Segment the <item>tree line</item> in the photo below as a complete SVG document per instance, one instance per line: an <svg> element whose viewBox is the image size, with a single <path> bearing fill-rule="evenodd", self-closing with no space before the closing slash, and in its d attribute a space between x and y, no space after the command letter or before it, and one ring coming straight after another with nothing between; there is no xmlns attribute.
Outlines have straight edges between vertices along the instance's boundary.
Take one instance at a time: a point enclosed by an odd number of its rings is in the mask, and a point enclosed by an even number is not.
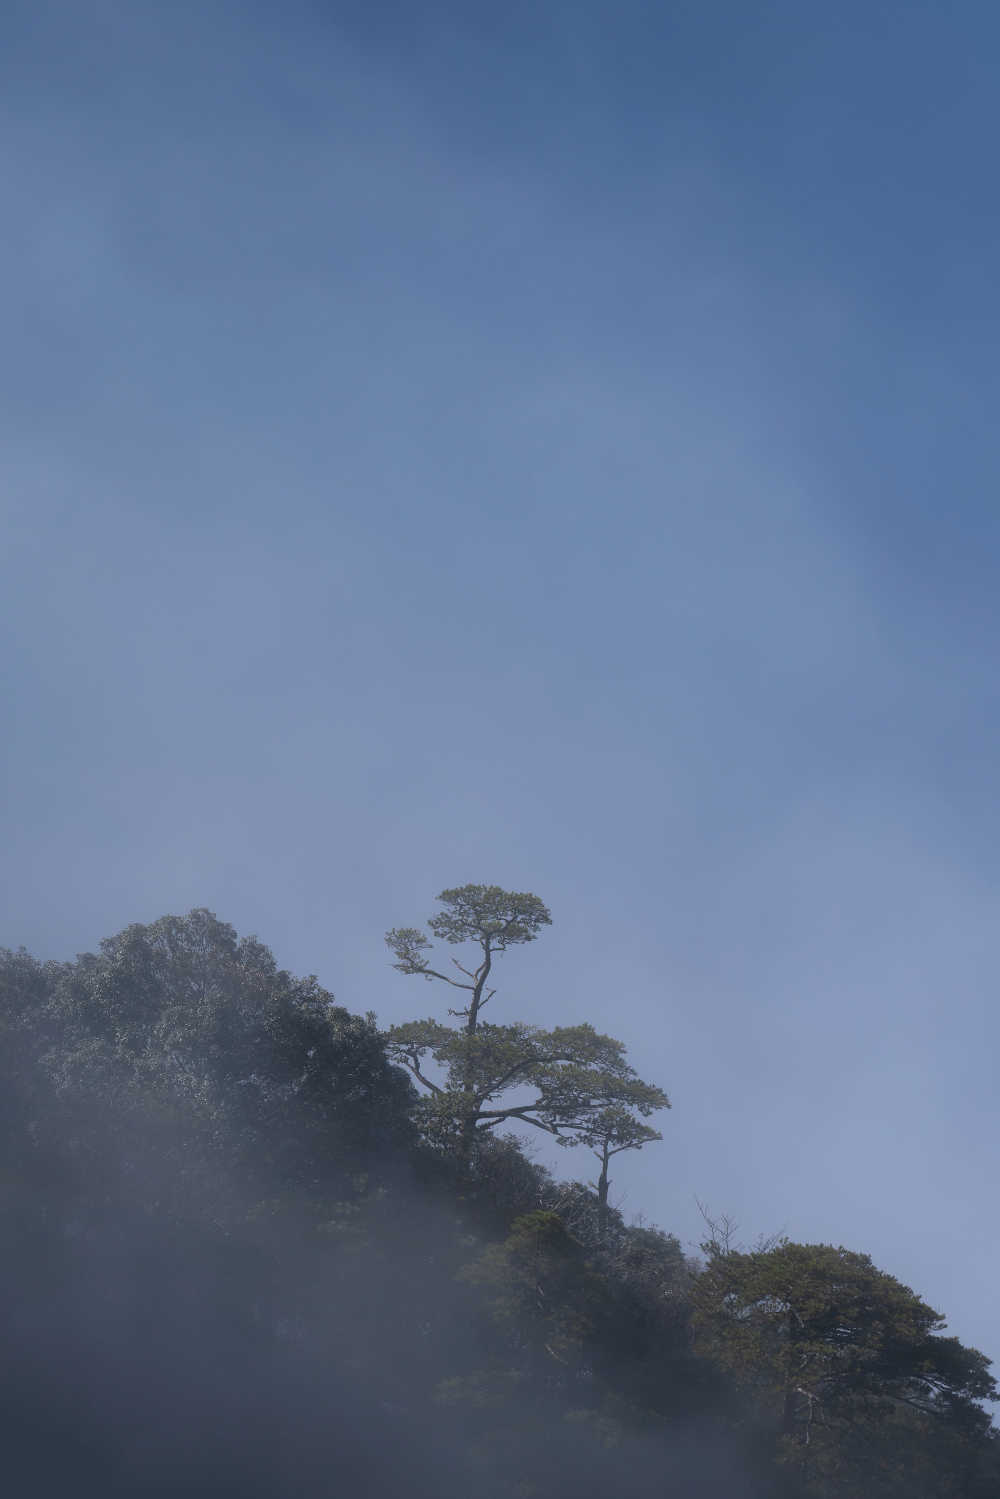
<svg viewBox="0 0 1000 1499"><path fill-rule="evenodd" d="M987 1357L946 1335L943 1317L862 1253L831 1245L734 1244L725 1224L709 1226L700 1257L686 1256L670 1231L624 1222L608 1197L615 1156L661 1139L651 1120L670 1105L664 1090L636 1075L621 1042L585 1023L547 1028L502 1014L496 972L507 951L534 941L552 918L537 896L476 884L443 891L427 930L396 926L386 936L395 967L452 998L444 1014L380 1030L374 1014L351 1014L316 981L280 971L270 951L203 910L127 928L69 964L0 951L1 1299L10 1355L2 1375L6 1473L24 1492L95 1494L432 1494L504 1499L607 1494L748 1499L999 1499L1000 1443L983 1403L997 1396ZM595 1181L563 1181L529 1157L515 1126L594 1152Z"/></svg>

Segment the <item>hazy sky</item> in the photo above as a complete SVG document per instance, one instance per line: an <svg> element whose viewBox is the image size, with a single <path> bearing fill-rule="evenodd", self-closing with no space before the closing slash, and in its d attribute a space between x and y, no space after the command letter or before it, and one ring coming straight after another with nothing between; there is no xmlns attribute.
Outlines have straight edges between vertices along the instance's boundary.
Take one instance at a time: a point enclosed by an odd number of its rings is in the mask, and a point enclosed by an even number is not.
<svg viewBox="0 0 1000 1499"><path fill-rule="evenodd" d="M443 1008L447 998L390 970L383 929L426 920L442 887L474 880L532 890L552 905L554 928L504 960L495 1018L592 1022L626 1039L639 1071L671 1092L664 1144L621 1161L612 1196L690 1243L701 1235L695 1195L754 1236L775 1231L863 1250L947 1313L953 1332L999 1359L997 1163L998 628L998 58L1000 14L992 3L935 3L464 3L228 4L7 0L0 45L4 670L3 943L66 958L131 922L204 904L384 1023Z"/></svg>

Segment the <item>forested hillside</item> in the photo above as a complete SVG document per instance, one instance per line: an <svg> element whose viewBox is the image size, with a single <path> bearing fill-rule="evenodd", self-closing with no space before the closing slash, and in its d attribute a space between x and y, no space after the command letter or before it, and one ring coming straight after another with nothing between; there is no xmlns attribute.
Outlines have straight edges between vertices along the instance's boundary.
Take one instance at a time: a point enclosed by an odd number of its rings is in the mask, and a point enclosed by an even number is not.
<svg viewBox="0 0 1000 1499"><path fill-rule="evenodd" d="M590 1027L529 1024L496 978L506 947L536 938L550 917L538 898L480 885L444 892L429 930L395 928L387 938L396 967L445 997L436 1014L381 1033L374 1017L346 1010L314 980L279 971L269 950L202 910L127 928L71 963L41 961L20 950L0 953L5 1465L11 1494L268 1496L357 1494L527 1499L531 1496L710 1496L714 1499L990 1499L1000 1497L1000 1443L982 1404L996 1394L987 1357L947 1336L940 1314L858 1250L777 1241L747 1249L710 1230L700 1258L686 1257L669 1227L628 1226L609 1203L608 1182L621 1151L655 1147L667 1093L635 1074L620 1042ZM595 1184L560 1180L533 1161L510 1130L515 1124L591 1148Z"/></svg>

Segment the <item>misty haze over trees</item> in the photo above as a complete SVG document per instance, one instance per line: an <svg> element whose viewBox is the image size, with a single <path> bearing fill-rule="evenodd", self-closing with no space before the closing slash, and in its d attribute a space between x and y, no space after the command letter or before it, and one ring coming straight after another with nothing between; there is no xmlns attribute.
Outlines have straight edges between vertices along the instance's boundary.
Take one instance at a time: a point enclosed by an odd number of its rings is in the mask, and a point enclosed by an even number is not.
<svg viewBox="0 0 1000 1499"><path fill-rule="evenodd" d="M380 1032L374 1016L350 1013L317 983L279 970L268 948L202 910L129 927L72 963L40 961L23 951L0 953L5 1469L16 1495L435 1495L506 1499L607 1494L748 1499L995 1499L1000 1493L1000 1441L982 1404L997 1394L986 1356L946 1335L942 1316L860 1251L781 1239L740 1247L725 1223L710 1223L700 1257L687 1256L668 1226L627 1225L608 1198L617 1155L655 1145L668 1094L633 1070L622 1043L585 1022L554 1028L519 1014L508 951L535 941L551 918L539 897L479 884L443 891L428 930L397 926L386 937L397 969L445 1000L432 1015ZM562 1181L531 1158L515 1125L594 1153L595 1181Z"/></svg>

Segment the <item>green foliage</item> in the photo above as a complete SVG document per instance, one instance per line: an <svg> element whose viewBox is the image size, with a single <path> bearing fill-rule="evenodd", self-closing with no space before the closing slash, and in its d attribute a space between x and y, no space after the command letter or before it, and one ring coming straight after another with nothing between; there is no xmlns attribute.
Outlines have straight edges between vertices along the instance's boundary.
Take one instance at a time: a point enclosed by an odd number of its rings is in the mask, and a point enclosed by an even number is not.
<svg viewBox="0 0 1000 1499"><path fill-rule="evenodd" d="M764 1253L717 1252L693 1286L692 1301L700 1351L729 1372L750 1397L758 1421L774 1430L782 1458L800 1471L811 1493L861 1453L897 1448L904 1432L921 1434L934 1424L947 1429L953 1437L984 1434L989 1421L977 1402L997 1395L986 1357L941 1334L944 1319L895 1278L875 1268L868 1256L832 1246L782 1243Z"/></svg>
<svg viewBox="0 0 1000 1499"><path fill-rule="evenodd" d="M615 1090L638 1101L636 1106L653 1107L652 1099L663 1095L636 1080L624 1059L623 1044L586 1024L549 1030L522 1023L503 1025L480 1023L475 1032L451 1028L429 1018L392 1027L386 1036L389 1055L406 1066L429 1092L424 1104L425 1119L473 1119L478 1130L490 1129L507 1120L532 1124L554 1135L565 1135L570 1143L588 1142L601 1127L607 1097ZM532 1101L499 1105L503 1096L529 1086L536 1092ZM437 1084L426 1070L428 1059L443 1071L443 1081Z"/></svg>
<svg viewBox="0 0 1000 1499"><path fill-rule="evenodd" d="M608 1392L594 1377L598 1347L613 1309L609 1287L555 1212L539 1209L516 1218L503 1241L488 1245L458 1273L459 1283L477 1294L468 1307L476 1332L474 1346L479 1362L440 1384L435 1397L463 1414L473 1449L493 1471L504 1472L511 1492L543 1493L546 1465L536 1452L530 1466L513 1467L510 1458L519 1455L526 1434L552 1455L559 1452L559 1425L583 1426L596 1452L621 1432L618 1424L604 1418Z"/></svg>
<svg viewBox="0 0 1000 1499"><path fill-rule="evenodd" d="M444 911L430 918L428 925L436 937L451 943L459 943L471 940L490 943L494 950L502 952L509 945L529 942L535 939L541 926L552 924L549 910L538 897L526 892L507 892L496 886L467 885L443 891L437 898L445 907Z"/></svg>
<svg viewBox="0 0 1000 1499"><path fill-rule="evenodd" d="M598 1159L609 1158L626 1150L637 1149L648 1143L662 1140L662 1133L645 1124L634 1116L622 1101L590 1113L575 1135L561 1137L560 1144L585 1144L592 1147ZM654 1110L671 1107L661 1090L636 1079L623 1089L623 1096L628 1097L630 1106L646 1116Z"/></svg>
<svg viewBox="0 0 1000 1499"><path fill-rule="evenodd" d="M941 1316L861 1253L781 1241L751 1253L733 1251L716 1231L703 1268L689 1262L674 1235L624 1222L607 1200L608 1160L659 1136L647 1121L668 1099L633 1073L621 1042L590 1027L484 1023L492 957L546 925L533 898L479 886L448 892L442 940L478 942L479 960L446 979L466 992L459 1024L417 1020L381 1036L371 1019L344 1011L318 983L279 971L269 950L201 911L126 929L74 963L39 963L24 953L0 952L0 1284L5 1327L19 1329L2 1393L10 1411L27 1399L32 1432L50 1420L51 1388L30 1394L35 1367L56 1367L85 1423L75 1462L96 1430L118 1473L134 1429L139 1451L160 1453L163 1492L326 1492L355 1416L373 1450L350 1492L476 1494L477 1499L706 1493L776 1499L999 1499L1000 1444L979 1402L996 1394L986 1357L945 1335ZM502 1126L528 1121L561 1142L588 1145L602 1164L597 1189L553 1180ZM38 1480L41 1445L35 1440L20 1492L66 1492ZM145 1455L126 1471L129 1492L146 1492ZM383 1448L402 1455L386 1481L375 1477ZM234 1481L229 1454L244 1443L248 1466ZM314 1457L323 1480L312 1490L298 1476ZM477 1148L461 1161L462 1130L471 1120ZM110 1401L96 1423L90 1385Z"/></svg>
<svg viewBox="0 0 1000 1499"><path fill-rule="evenodd" d="M508 946L534 941L542 926L551 924L550 912L537 896L524 892L507 892L496 886L468 885L443 891L437 898L446 910L431 917L427 925L436 938L452 944L475 942L487 953L503 953ZM432 971L422 953L433 945L418 928L394 928L386 934L386 943L398 958L394 966L404 973L424 975L429 978L446 977Z"/></svg>
<svg viewBox="0 0 1000 1499"><path fill-rule="evenodd" d="M568 1232L557 1213L540 1209L516 1219L503 1243L490 1246L459 1274L462 1280L485 1291L485 1303L492 1318L502 1329L511 1352L528 1361L536 1361L542 1353L563 1369L579 1364L582 1347L592 1328L605 1287L589 1268L581 1246Z"/></svg>
<svg viewBox="0 0 1000 1499"><path fill-rule="evenodd" d="M148 926L132 925L73 964L29 968L22 954L0 959L3 1024L31 1034L39 1061L67 1110L83 1100L102 1100L120 1113L130 1113L146 1133L155 1119L181 1158L187 1180L215 1169L224 1158L232 1167L279 1176L284 1187L317 1177L380 1145L409 1138L413 1094L402 1073L388 1064L374 1019L350 1015L312 977L298 980L278 968L270 951L254 938L238 939L233 929L203 909L184 917L166 917Z"/></svg>
<svg viewBox="0 0 1000 1499"><path fill-rule="evenodd" d="M447 909L428 923L435 935L450 943L474 942L481 953L475 969L452 960L461 979L432 968L424 954L431 943L418 928L395 928L385 937L401 972L444 982L469 994L465 1008L448 1012L466 1022L460 1029L429 1018L392 1027L387 1036L388 1054L407 1068L424 1091L420 1118L429 1140L452 1146L467 1160L481 1134L504 1123L529 1124L558 1138L562 1144L590 1144L602 1161L601 1202L607 1208L607 1165L611 1155L662 1138L641 1120L670 1103L662 1090L640 1080L626 1061L624 1044L586 1024L550 1029L523 1023L496 1025L481 1020L481 1010L497 992L486 988L495 955L510 945L532 941L552 918L538 897L493 886L472 885L444 891L439 898Z"/></svg>

